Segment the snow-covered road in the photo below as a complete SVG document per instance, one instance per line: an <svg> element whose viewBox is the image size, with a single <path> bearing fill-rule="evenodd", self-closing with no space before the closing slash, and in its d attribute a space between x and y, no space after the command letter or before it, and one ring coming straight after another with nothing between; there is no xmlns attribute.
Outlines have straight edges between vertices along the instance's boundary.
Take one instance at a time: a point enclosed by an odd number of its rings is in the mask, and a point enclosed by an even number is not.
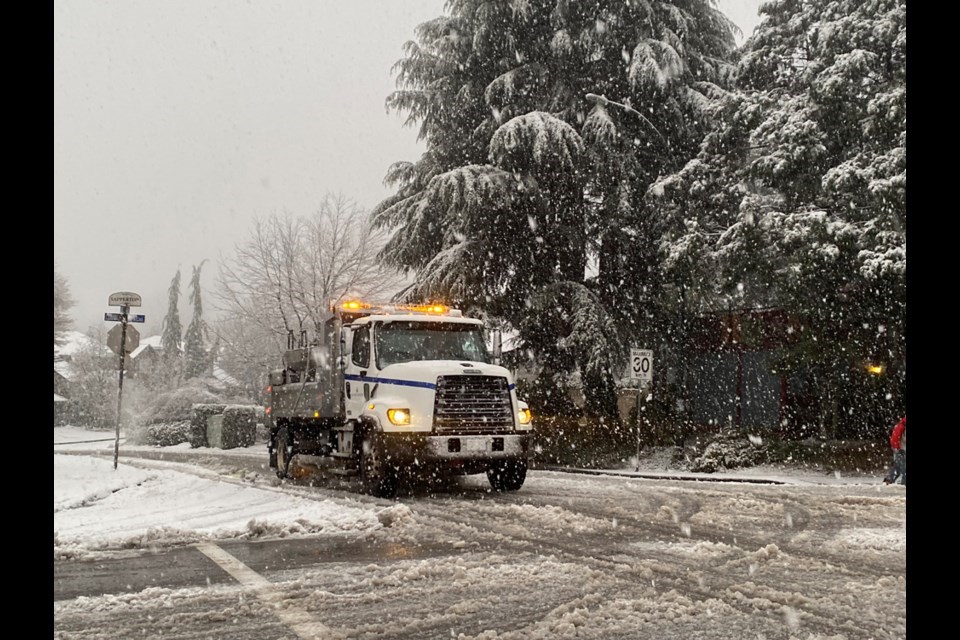
<svg viewBox="0 0 960 640"><path fill-rule="evenodd" d="M273 638L336 637L363 638L693 638L893 639L906 637L905 489L868 482L775 485L702 483L533 472L521 492L492 495L483 477L471 477L453 486L406 495L397 504L325 486L276 482L254 472L238 473L222 460L197 456L205 465L139 460L140 472L165 478L158 486L202 481L275 495L273 510L294 499L303 518L340 524L292 531L267 527L255 537L244 527L211 535L210 506L204 536L195 538L246 561L230 580L215 563L216 550L194 556L217 580L187 588L158 587L58 601L53 607L58 638L170 637ZM267 548L279 555L297 539L296 563L257 561ZM73 548L84 548L83 527L71 529ZM147 544L147 552L162 558L168 548ZM88 541L94 541L96 526L90 523ZM96 546L105 558L102 535Z"/></svg>

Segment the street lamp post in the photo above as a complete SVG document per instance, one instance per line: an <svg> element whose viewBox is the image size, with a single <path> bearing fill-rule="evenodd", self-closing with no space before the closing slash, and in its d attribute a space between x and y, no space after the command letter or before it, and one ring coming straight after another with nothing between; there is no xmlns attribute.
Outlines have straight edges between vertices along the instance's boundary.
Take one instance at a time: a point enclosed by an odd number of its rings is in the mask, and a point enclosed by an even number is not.
<svg viewBox="0 0 960 640"><path fill-rule="evenodd" d="M661 139L666 140L653 123L637 110L628 105L610 100L603 95L588 93L585 96L588 101L601 106L613 105L618 107L623 110L634 114L643 120Z"/></svg>

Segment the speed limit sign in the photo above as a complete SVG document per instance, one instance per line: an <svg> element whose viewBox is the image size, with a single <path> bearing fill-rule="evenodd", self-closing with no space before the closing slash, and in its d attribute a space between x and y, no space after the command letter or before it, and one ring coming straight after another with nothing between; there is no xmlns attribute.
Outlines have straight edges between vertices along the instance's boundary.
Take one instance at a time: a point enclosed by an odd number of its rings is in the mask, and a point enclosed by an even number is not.
<svg viewBox="0 0 960 640"><path fill-rule="evenodd" d="M628 377L639 380L642 382L652 382L652 364L653 354L652 350L639 349L631 348L631 352L630 361L628 367Z"/></svg>

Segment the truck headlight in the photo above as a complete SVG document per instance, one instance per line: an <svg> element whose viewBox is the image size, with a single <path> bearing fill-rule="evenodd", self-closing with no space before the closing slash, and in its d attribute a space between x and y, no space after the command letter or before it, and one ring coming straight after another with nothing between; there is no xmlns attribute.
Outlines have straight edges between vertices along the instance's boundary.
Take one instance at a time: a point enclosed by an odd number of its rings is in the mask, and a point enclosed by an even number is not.
<svg viewBox="0 0 960 640"><path fill-rule="evenodd" d="M409 409L403 408L392 408L387 410L387 417L392 424L400 426L410 424L411 417Z"/></svg>
<svg viewBox="0 0 960 640"><path fill-rule="evenodd" d="M517 416L520 424L525 425L530 423L532 419L532 415L529 408L521 408L518 412Z"/></svg>

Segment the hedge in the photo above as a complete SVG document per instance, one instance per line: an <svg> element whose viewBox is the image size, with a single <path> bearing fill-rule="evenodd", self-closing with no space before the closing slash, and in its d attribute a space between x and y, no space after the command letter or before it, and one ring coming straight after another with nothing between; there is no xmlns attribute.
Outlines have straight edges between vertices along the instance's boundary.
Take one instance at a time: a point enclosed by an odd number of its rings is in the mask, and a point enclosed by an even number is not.
<svg viewBox="0 0 960 640"><path fill-rule="evenodd" d="M228 405L223 411L222 440L224 450L239 447L247 447L253 445L256 441L256 427L258 420L260 407L249 405Z"/></svg>
<svg viewBox="0 0 960 640"><path fill-rule="evenodd" d="M208 447L207 436L207 417L223 413L227 405L225 404L218 404L208 403L206 404L195 404L192 408L192 416L190 422L189 437L189 441L192 448Z"/></svg>
<svg viewBox="0 0 960 640"><path fill-rule="evenodd" d="M171 423L155 423L146 426L144 430L144 437L146 444L164 447L176 445L189 441L190 431L190 422L186 421L179 421Z"/></svg>

